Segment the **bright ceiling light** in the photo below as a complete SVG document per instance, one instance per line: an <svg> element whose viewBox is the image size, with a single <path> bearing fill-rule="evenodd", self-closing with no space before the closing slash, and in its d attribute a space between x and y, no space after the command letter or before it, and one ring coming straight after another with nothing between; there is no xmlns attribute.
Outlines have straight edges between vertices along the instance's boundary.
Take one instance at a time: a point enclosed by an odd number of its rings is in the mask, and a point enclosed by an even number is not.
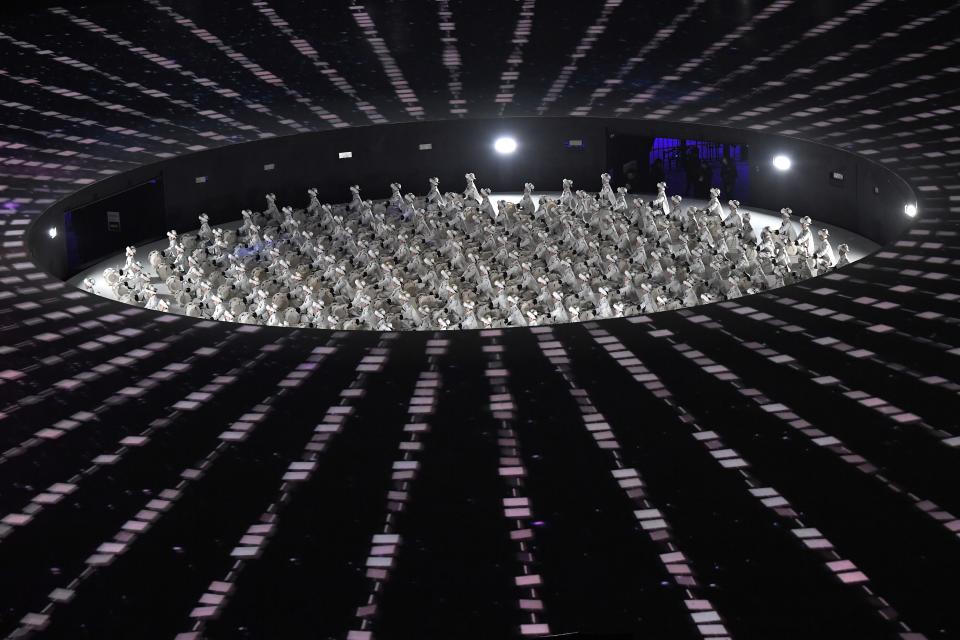
<svg viewBox="0 0 960 640"><path fill-rule="evenodd" d="M55 227L50 227L48 230L48 234L51 239L55 239L57 236L57 228Z"/></svg>
<svg viewBox="0 0 960 640"><path fill-rule="evenodd" d="M510 137L499 137L494 143L494 149L501 154L511 154L517 149L517 143L515 139Z"/></svg>
<svg viewBox="0 0 960 640"><path fill-rule="evenodd" d="M792 161L788 156L780 154L774 157L772 163L775 168L780 171L785 171L789 170L792 165Z"/></svg>
<svg viewBox="0 0 960 640"><path fill-rule="evenodd" d="M916 204L907 204L904 208L905 214L910 217L916 217L918 210Z"/></svg>

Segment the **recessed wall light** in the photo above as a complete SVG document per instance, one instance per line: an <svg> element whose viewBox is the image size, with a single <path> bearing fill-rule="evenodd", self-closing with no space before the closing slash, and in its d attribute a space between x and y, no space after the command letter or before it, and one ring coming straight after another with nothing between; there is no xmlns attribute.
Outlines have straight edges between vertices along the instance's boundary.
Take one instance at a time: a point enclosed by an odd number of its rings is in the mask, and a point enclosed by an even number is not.
<svg viewBox="0 0 960 640"><path fill-rule="evenodd" d="M494 148L498 153L506 155L514 153L517 148L517 141L511 137L500 137L495 140L494 144Z"/></svg>

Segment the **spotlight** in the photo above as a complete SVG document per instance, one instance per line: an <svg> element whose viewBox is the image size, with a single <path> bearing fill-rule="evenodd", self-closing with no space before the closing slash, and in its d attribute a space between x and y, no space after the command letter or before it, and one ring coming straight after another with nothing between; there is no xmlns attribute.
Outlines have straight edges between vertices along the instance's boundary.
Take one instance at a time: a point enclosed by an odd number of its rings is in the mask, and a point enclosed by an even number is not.
<svg viewBox="0 0 960 640"><path fill-rule="evenodd" d="M50 227L48 230L48 234L51 239L55 239L56 238L58 233L56 227Z"/></svg>
<svg viewBox="0 0 960 640"><path fill-rule="evenodd" d="M774 157L772 163L775 168L780 171L785 171L789 170L792 165L792 162L788 156L780 154Z"/></svg>
<svg viewBox="0 0 960 640"><path fill-rule="evenodd" d="M515 139L510 137L499 137L494 143L494 149L501 154L511 154L517 149L517 143Z"/></svg>
<svg viewBox="0 0 960 640"><path fill-rule="evenodd" d="M917 206L914 204L907 204L904 208L904 212L907 216L911 217L915 217L918 212Z"/></svg>

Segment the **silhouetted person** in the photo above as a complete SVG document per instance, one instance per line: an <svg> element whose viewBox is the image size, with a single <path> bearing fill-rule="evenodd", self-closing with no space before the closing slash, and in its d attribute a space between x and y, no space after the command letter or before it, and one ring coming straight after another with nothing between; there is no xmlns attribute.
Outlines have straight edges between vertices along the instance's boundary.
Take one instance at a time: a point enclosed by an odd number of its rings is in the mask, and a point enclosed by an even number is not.
<svg viewBox="0 0 960 640"><path fill-rule="evenodd" d="M650 167L650 181L651 191L656 191L656 183L665 182L666 180L664 166L661 158L656 158Z"/></svg>
<svg viewBox="0 0 960 640"><path fill-rule="evenodd" d="M713 171L706 161L702 161L699 165L699 169L695 176L696 180L695 185L695 196L699 198L709 198L709 190L712 184Z"/></svg>
<svg viewBox="0 0 960 640"><path fill-rule="evenodd" d="M700 174L700 162L698 149L695 147L688 149L685 161L686 183L684 195L689 195L692 190L695 194L699 180Z"/></svg>
<svg viewBox="0 0 960 640"><path fill-rule="evenodd" d="M641 185L641 177L639 174L639 164L637 160L632 160L623 165L623 170L625 181L625 186L629 191Z"/></svg>
<svg viewBox="0 0 960 640"><path fill-rule="evenodd" d="M738 176L735 163L728 157L724 156L721 161L720 174L724 194L729 197L733 197L734 188Z"/></svg>

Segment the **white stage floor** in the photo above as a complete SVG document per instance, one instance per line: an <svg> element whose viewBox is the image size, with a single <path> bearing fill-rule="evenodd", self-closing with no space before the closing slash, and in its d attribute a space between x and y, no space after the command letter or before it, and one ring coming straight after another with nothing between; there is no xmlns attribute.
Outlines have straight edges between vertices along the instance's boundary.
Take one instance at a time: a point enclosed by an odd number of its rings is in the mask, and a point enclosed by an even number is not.
<svg viewBox="0 0 960 640"><path fill-rule="evenodd" d="M879 245L864 237L843 228L813 220L811 227L815 234L819 229L826 228L830 233L830 240L835 252L838 244L845 243L849 246L848 259L853 262L879 249ZM103 271L109 267L121 267L125 262L125 254L119 253L88 268L68 280L67 283L80 288L85 278L93 278L95 282L94 293L112 299L111 293L103 279ZM741 212L750 212L752 225L758 238L763 228L767 226L778 229L781 223L780 213L748 206L741 206ZM164 239L155 242L137 246L137 259L143 264L144 272L156 279L156 274L147 258L150 252L157 249L167 249L168 241ZM499 199L517 203L522 199L522 193L490 193L490 200L495 204ZM701 208L706 206L707 200L692 198L684 198L682 202L683 207L693 206ZM166 296L168 292L164 284L158 282L153 285L160 296ZM241 220L214 226L226 229L234 229L240 226ZM536 191L535 199L542 195L559 198L561 192L542 192ZM629 198L640 197L648 201L653 200L655 196L648 194L631 194ZM799 214L794 214L794 226L799 233ZM180 234L197 232L198 228L186 231L177 230ZM724 203L724 217L729 212L728 206Z"/></svg>

